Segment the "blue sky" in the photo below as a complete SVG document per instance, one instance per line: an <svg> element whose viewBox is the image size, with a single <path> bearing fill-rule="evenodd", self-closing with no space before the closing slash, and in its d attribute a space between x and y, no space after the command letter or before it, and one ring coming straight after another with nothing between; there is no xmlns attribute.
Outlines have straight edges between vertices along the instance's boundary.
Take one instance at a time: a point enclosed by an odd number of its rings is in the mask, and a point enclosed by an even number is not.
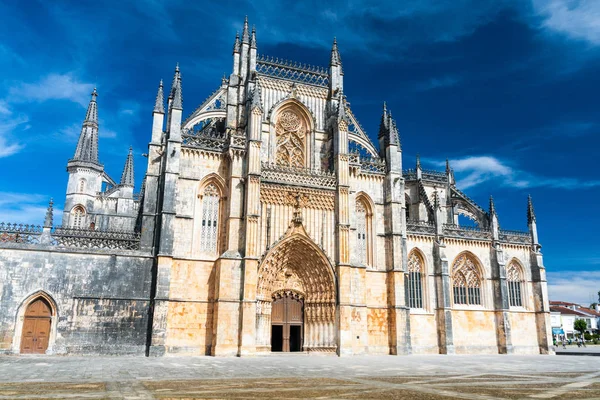
<svg viewBox="0 0 600 400"><path fill-rule="evenodd" d="M450 159L461 188L487 209L489 194L494 196L502 228L526 230L526 195L533 195L552 298L588 303L600 288L600 248L598 241L600 182L600 100L600 2L593 0L439 0L298 2L269 0L205 2L140 0L134 2L60 1L0 2L0 151L0 221L41 223L48 199L53 196L59 210L62 206L67 178L65 167L74 150L91 89L97 85L100 125L100 158L109 174L118 180L130 145L135 149L137 189L145 171L144 154L150 135L152 105L159 79L170 82L175 62L181 63L185 116L219 86L221 76L231 73L231 49L236 30L240 30L245 14L257 28L258 53L326 66L333 37L337 37L345 71L345 91L355 114L374 139L378 128L382 101L386 100L398 123L406 168L414 166L415 155L419 153L425 168L441 168L446 157Z"/></svg>

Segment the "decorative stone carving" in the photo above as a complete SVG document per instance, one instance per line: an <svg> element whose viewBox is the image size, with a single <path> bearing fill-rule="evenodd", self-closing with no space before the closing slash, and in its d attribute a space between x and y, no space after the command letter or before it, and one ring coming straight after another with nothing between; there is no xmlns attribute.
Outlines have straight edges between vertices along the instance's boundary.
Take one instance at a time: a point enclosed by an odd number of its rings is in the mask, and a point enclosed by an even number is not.
<svg viewBox="0 0 600 400"><path fill-rule="evenodd" d="M299 115L290 110L286 110L279 115L276 125L276 139L277 143L276 158L276 164L291 167L299 168L304 167L305 161L305 145L306 129Z"/></svg>

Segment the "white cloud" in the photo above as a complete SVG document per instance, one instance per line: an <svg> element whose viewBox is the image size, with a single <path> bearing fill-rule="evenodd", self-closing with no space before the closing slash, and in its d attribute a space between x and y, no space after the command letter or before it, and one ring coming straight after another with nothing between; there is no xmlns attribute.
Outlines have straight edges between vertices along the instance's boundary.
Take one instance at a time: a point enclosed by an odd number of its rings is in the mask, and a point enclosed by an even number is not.
<svg viewBox="0 0 600 400"><path fill-rule="evenodd" d="M19 193L9 192L0 192L0 221L8 223L37 224L41 225L44 220L47 207L47 203L49 199L45 196L38 194Z"/></svg>
<svg viewBox="0 0 600 400"><path fill-rule="evenodd" d="M49 74L38 82L34 83L26 83L22 82L13 86L9 90L9 99L13 102L41 102L49 100L68 100L79 104L85 108L89 102L91 93L94 87L94 84L78 81L71 73L65 74Z"/></svg>
<svg viewBox="0 0 600 400"><path fill-rule="evenodd" d="M597 302L598 298L597 294L600 289L600 271L597 270L593 271L571 271L547 272L549 299L556 301L564 301L576 303L587 306L592 302Z"/></svg>
<svg viewBox="0 0 600 400"><path fill-rule="evenodd" d="M463 189L467 189L487 182L517 188L547 187L570 190L575 189L596 187L600 186L600 180L583 181L577 178L561 177L552 177L552 178L540 176L518 169L506 162L495 157L494 156L469 156L458 159L450 160L451 167L454 171L458 186ZM438 161L431 161L437 166L442 167L446 163Z"/></svg>
<svg viewBox="0 0 600 400"><path fill-rule="evenodd" d="M600 45L600 2L597 0L533 0L533 6L536 13L544 18L542 26L548 30L566 35L570 38L584 40L596 45Z"/></svg>
<svg viewBox="0 0 600 400"><path fill-rule="evenodd" d="M24 146L18 142L11 139L12 134L17 130L27 130L31 126L27 125L29 118L24 114L14 115L6 102L0 101L0 158L7 157L15 154L22 150Z"/></svg>

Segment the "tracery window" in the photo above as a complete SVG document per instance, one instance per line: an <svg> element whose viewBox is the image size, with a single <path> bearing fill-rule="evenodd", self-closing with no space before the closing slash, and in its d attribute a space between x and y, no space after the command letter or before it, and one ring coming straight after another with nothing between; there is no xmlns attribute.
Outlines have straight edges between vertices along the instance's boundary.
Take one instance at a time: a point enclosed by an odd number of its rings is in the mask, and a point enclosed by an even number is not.
<svg viewBox="0 0 600 400"><path fill-rule="evenodd" d="M357 197L355 205L356 249L356 258L359 264L360 265L372 267L374 266L373 244L373 235L372 220L373 212L370 204L363 194L362 194Z"/></svg>
<svg viewBox="0 0 600 400"><path fill-rule="evenodd" d="M285 110L279 116L276 125L276 164L291 167L301 168L305 166L306 128L300 116L291 110Z"/></svg>
<svg viewBox="0 0 600 400"><path fill-rule="evenodd" d="M357 249L358 259L361 265L367 265L367 212L363 202L359 200L356 203L356 221L357 243Z"/></svg>
<svg viewBox="0 0 600 400"><path fill-rule="evenodd" d="M204 190L202 200L202 214L200 238L200 247L202 251L210 253L215 253L217 249L219 218L219 209L220 197L218 189L211 182Z"/></svg>
<svg viewBox="0 0 600 400"><path fill-rule="evenodd" d="M409 256L407 266L407 278L406 283L408 299L408 306L411 308L423 308L423 283L424 263L422 259L415 250Z"/></svg>
<svg viewBox="0 0 600 400"><path fill-rule="evenodd" d="M83 228L85 224L85 214L86 214L85 210L82 206L78 205L71 211L72 221L71 226L77 228Z"/></svg>
<svg viewBox="0 0 600 400"><path fill-rule="evenodd" d="M482 281L477 267L471 257L466 254L463 254L457 258L453 266L452 271L453 290L454 304L473 305L482 305L481 294L481 285Z"/></svg>
<svg viewBox="0 0 600 400"><path fill-rule="evenodd" d="M507 271L507 277L509 300L509 306L514 307L523 307L522 294L522 279L520 271L521 270L517 263L514 261L509 264Z"/></svg>

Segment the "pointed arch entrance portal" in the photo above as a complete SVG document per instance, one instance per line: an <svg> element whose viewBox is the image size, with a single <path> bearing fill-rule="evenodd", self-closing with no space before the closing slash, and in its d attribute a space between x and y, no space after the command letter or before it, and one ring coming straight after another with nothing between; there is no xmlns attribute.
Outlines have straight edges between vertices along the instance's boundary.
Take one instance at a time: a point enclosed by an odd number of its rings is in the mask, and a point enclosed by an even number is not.
<svg viewBox="0 0 600 400"><path fill-rule="evenodd" d="M286 234L264 256L258 268L256 339L258 351L306 351L335 352L337 347L336 332L336 285L334 272L329 260L321 248L315 244L305 231L300 217L295 217Z"/></svg>
<svg viewBox="0 0 600 400"><path fill-rule="evenodd" d="M20 352L23 354L44 354L48 348L49 342L52 313L52 308L48 301L42 297L38 297L29 304L25 312L23 323Z"/></svg>

